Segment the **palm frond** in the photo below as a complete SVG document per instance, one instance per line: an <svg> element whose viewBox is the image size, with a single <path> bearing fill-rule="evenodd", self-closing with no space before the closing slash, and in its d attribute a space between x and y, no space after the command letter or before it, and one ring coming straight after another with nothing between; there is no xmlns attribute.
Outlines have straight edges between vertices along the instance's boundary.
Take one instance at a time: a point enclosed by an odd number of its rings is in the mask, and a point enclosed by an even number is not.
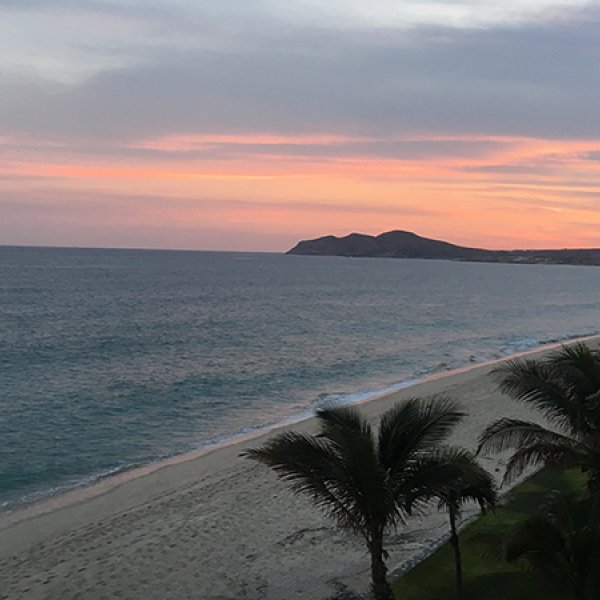
<svg viewBox="0 0 600 600"><path fill-rule="evenodd" d="M537 507L537 513L543 515L549 519L554 523L559 525L564 532L572 532L579 528L585 528L589 526L597 527L600 521L598 521L600 504L600 498L585 496L581 492L567 494L563 493L559 490L552 490L546 494L543 500Z"/></svg>
<svg viewBox="0 0 600 600"><path fill-rule="evenodd" d="M582 500L575 496L565 496L555 492L549 496L543 504L538 507L537 514L527 518L515 525L509 533L505 543L505 556L507 560L524 562L532 570L541 572L548 578L572 590L587 591L583 597L596 598L600 589L597 566L600 555L600 535L599 502L598 498L589 498Z"/></svg>
<svg viewBox="0 0 600 600"><path fill-rule="evenodd" d="M333 440L349 482L349 495L353 502L369 524L391 525L395 523L395 508L387 483L387 475L378 461L373 438L365 433L355 430L342 430L337 432Z"/></svg>
<svg viewBox="0 0 600 600"><path fill-rule="evenodd" d="M412 398L400 403L385 413L382 418L379 429L378 442L379 461L392 476L398 471L402 470L406 462L415 454L436 448L445 441L449 434L465 415L460 409L459 405L450 397L441 395L424 398Z"/></svg>
<svg viewBox="0 0 600 600"><path fill-rule="evenodd" d="M547 362L555 368L559 370L563 378L572 382L575 386L579 395L583 397L600 390L600 359L597 351L592 350L588 345L582 342L579 342L574 344L562 346L560 350L550 355Z"/></svg>
<svg viewBox="0 0 600 600"><path fill-rule="evenodd" d="M511 483L529 467L550 466L560 466L565 468L582 467L586 466L587 462L587 457L586 453L581 451L576 445L571 445L560 443L541 442L539 443L531 443L515 451L507 463L503 483Z"/></svg>
<svg viewBox="0 0 600 600"><path fill-rule="evenodd" d="M588 395L583 402L583 410L587 427L588 433L600 436L600 390L599 390Z"/></svg>
<svg viewBox="0 0 600 600"><path fill-rule="evenodd" d="M516 399L531 405L542 412L553 423L560 426L573 428L580 420L581 407L571 382L561 377L559 372L550 364L536 360L511 360L493 369L492 374L497 381L500 391Z"/></svg>
<svg viewBox="0 0 600 600"><path fill-rule="evenodd" d="M513 562L523 558L535 570L541 570L548 574L552 574L553 578L569 579L569 568L568 551L566 547L566 542L562 533L555 523L545 515L535 515L522 520L516 524L510 532L505 542L505 557L508 562Z"/></svg>
<svg viewBox="0 0 600 600"><path fill-rule="evenodd" d="M371 426L365 417L353 406L339 406L335 407L330 407L317 410L316 416L320 426L320 435L327 438L329 430L335 430L339 429L360 431L366 435L371 435Z"/></svg>
<svg viewBox="0 0 600 600"><path fill-rule="evenodd" d="M461 506L468 502L477 502L483 511L492 508L498 503L498 490L493 476L478 463L472 453L462 450L455 460L460 468L460 476L445 490L438 497L440 508L460 510Z"/></svg>
<svg viewBox="0 0 600 600"><path fill-rule="evenodd" d="M367 524L381 523L392 526L396 518L395 506L386 484L387 475L378 460L372 428L367 420L353 407L337 407L320 410L317 414L321 427L319 438L327 440L338 456L341 467L344 471L347 483L344 496L344 502L353 504L356 512L362 514Z"/></svg>
<svg viewBox="0 0 600 600"><path fill-rule="evenodd" d="M577 444L577 440L532 422L517 419L503 418L487 426L480 436L478 444L477 454L488 452L501 452L509 449L522 447L527 445L540 443L572 445Z"/></svg>
<svg viewBox="0 0 600 600"><path fill-rule="evenodd" d="M288 482L293 492L307 495L314 503L343 527L362 532L364 528L364 519L353 502L348 500L352 484L340 462L339 457L329 443L314 436L291 432L287 432L278 435L259 448L250 449L242 453L242 457L258 461L272 468L280 478Z"/></svg>
<svg viewBox="0 0 600 600"><path fill-rule="evenodd" d="M419 512L433 499L444 497L453 488L460 487L460 483L465 475L464 463L469 452L458 448L442 448L423 453L410 461L402 472L398 473L394 485L394 494L400 513L405 514Z"/></svg>

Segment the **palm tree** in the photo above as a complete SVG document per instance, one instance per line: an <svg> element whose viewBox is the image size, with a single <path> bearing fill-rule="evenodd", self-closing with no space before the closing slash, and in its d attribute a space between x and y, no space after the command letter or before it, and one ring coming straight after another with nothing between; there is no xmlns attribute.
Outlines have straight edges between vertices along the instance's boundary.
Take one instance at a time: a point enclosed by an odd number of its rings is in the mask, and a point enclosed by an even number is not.
<svg viewBox="0 0 600 600"><path fill-rule="evenodd" d="M437 493L440 508L445 508L448 512L451 532L450 543L454 554L455 570L456 596L460 600L462 596L462 565L457 524L463 506L469 502L477 502L483 511L493 508L497 502L497 488L493 477L483 468L477 462L472 454L465 452L458 462L462 469L462 475L446 488Z"/></svg>
<svg viewBox="0 0 600 600"><path fill-rule="evenodd" d="M564 347L544 360L512 360L494 370L501 391L540 410L549 422L551 428L527 421L509 418L500 419L486 428L480 438L478 451L500 451L517 448L507 463L505 481L512 481L529 466L554 465L580 468L589 475L588 488L592 491L600 491L600 356L583 342Z"/></svg>
<svg viewBox="0 0 600 600"><path fill-rule="evenodd" d="M595 600L600 597L600 574L597 567L600 562L600 507L596 498L589 498L583 501L570 497L553 496L546 506L540 508L537 514L531 516L516 524L508 535L504 543L505 558L510 562L519 561L561 588L570 593L575 600Z"/></svg>
<svg viewBox="0 0 600 600"><path fill-rule="evenodd" d="M383 416L376 435L367 419L352 407L325 408L316 413L321 432L317 435L288 432L277 435L262 447L245 451L242 456L259 461L273 468L280 477L290 483L293 491L307 495L341 527L364 537L371 559L372 592L377 600L393 600L393 594L386 577L384 533L404 522L409 513L420 509L429 500L449 487L462 473L459 463L462 456L461 451L441 448L441 444L464 415L449 398L435 397L427 399L409 399L388 410Z"/></svg>

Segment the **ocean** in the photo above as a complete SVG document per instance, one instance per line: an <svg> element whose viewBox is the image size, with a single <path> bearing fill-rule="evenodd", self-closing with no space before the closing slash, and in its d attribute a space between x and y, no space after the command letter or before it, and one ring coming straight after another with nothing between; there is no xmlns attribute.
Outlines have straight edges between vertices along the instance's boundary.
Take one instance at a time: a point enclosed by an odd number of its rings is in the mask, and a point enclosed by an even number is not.
<svg viewBox="0 0 600 600"><path fill-rule="evenodd" d="M600 332L600 268L588 267L467 263L440 261L287 256L278 254L0 247L0 505L4 511L91 482L113 473L221 444L237 437L307 417L318 407L333 402L351 403L404 386L430 375L510 355L547 344Z"/></svg>

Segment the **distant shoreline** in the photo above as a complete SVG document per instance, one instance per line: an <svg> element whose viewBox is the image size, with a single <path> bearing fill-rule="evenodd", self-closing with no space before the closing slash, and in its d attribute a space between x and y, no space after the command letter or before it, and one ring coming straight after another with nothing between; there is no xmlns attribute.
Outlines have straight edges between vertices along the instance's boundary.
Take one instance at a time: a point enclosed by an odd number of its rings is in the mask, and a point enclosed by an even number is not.
<svg viewBox="0 0 600 600"><path fill-rule="evenodd" d="M578 249L552 249L542 250L530 249L492 250L461 246L444 241L422 237L412 232L404 231L390 231L375 236L353 233L343 237L327 236L315 239L300 241L286 254L312 256L339 256L361 258L392 258L440 260L448 260L460 262L504 263L509 264L554 264L584 266L600 266L600 248Z"/></svg>

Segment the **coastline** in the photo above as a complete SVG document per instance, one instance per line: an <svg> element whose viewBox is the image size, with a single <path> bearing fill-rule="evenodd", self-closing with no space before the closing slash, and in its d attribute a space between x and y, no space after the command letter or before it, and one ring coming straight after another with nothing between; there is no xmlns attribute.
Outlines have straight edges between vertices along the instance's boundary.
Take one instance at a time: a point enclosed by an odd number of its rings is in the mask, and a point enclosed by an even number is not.
<svg viewBox="0 0 600 600"><path fill-rule="evenodd" d="M116 467L102 473L91 474L72 484L34 493L19 500L0 505L0 530L22 520L76 504L104 493L115 487L165 468L184 462L195 460L226 447L265 437L282 430L293 427L313 418L317 406L314 402L310 407L284 417L273 423L248 427L244 430L192 449L146 462L122 467ZM600 332L584 335L572 335L559 339L536 340L532 343L521 344L519 349L480 361L471 362L457 368L446 368L378 386L374 382L371 388L349 392L330 394L332 404L360 406L410 388L441 378L500 363L507 360L551 350L570 343L600 339ZM330 402L326 401L322 405L326 405Z"/></svg>
<svg viewBox="0 0 600 600"><path fill-rule="evenodd" d="M360 542L340 533L305 499L295 497L265 468L237 458L242 449L257 445L281 429L313 432L314 417L231 440L223 446L185 455L108 477L90 486L53 497L0 516L0 571L7 579L8 598L87 598L116 597L135 598L125 590L132 584L147 598L183 598L232 599L327 598L346 589L362 593L368 586L368 564ZM399 399L445 391L462 399L469 416L453 435L453 442L472 447L484 424L508 412L524 418L539 417L521 405L497 393L488 375L493 365L519 355L543 355L560 346L560 342L449 372L437 373L406 387L355 403L373 420ZM445 533L445 519L435 512L415 521L390 538L390 573L428 548ZM483 458L482 463L493 472L502 467L502 456ZM600 343L600 335L583 338L596 348Z"/></svg>

